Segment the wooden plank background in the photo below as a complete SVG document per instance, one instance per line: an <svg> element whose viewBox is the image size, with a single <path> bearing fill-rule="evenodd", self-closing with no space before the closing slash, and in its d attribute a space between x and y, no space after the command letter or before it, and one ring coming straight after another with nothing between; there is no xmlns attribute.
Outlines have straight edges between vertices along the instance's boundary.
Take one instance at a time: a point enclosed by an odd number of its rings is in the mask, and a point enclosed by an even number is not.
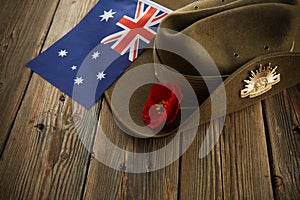
<svg viewBox="0 0 300 200"><path fill-rule="evenodd" d="M108 167L97 161L95 153L101 142L97 140L100 127L105 130L109 139L118 146L132 152L150 152L166 145L172 136L166 138L145 140L133 138L122 132L114 122L109 108L105 100L99 100L91 110L85 110L39 76L25 67L26 62L47 48L75 26L98 1L68 0L29 0L25 1L17 0L1 1L0 14L0 154L0 199L300 199L300 85L288 89L279 94L269 98L246 109L230 115L226 119L225 127L221 136L213 150L204 159L199 159L199 150L209 125L201 126L193 143L181 158L165 168L152 172L140 174L125 173ZM215 133L220 129L221 121L215 120L213 124L213 130L209 137L215 137ZM148 158L142 165L151 170L151 163L158 161ZM181 141L173 146L174 151L179 152L184 143ZM126 168L127 160L123 160L120 169ZM111 158L110 151L105 154L107 161ZM169 155L161 155L162 161ZM183 132L181 138L190 133Z"/></svg>

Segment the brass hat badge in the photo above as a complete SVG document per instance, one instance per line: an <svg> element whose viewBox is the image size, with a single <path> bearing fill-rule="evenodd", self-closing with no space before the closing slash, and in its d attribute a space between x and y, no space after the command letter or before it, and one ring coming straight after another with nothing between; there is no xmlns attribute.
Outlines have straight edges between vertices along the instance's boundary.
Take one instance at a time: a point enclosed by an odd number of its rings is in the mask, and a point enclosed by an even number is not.
<svg viewBox="0 0 300 200"><path fill-rule="evenodd" d="M246 82L245 88L240 91L241 98L244 98L249 96L249 98L253 98L258 96L268 91L272 88L272 85L274 85L280 81L280 74L276 74L276 72L277 66L273 68L271 67L271 63L270 63L266 66L268 67L263 67L260 63L259 68L256 72L251 71L251 75L248 80L244 80L245 84Z"/></svg>

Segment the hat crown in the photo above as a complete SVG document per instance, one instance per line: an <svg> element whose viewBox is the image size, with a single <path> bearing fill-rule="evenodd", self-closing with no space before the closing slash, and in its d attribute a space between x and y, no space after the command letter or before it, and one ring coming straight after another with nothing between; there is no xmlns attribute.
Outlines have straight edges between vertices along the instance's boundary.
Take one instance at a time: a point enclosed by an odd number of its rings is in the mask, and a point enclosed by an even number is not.
<svg viewBox="0 0 300 200"><path fill-rule="evenodd" d="M206 61L207 60L197 47L191 43L178 43L181 33L189 37L207 51L217 66L222 75L229 75L246 62L258 56L275 52L292 51L295 41L295 37L299 24L299 8L297 1L291 0L247 0L239 1L230 0L225 3L220 1L202 1L196 2L174 12L164 19L159 28L155 42L156 48L155 52L160 59L160 62L173 68L183 74L192 75L199 75L195 67L205 68L205 75L216 75L209 71L211 68ZM175 48L182 48L192 57L198 58L199 62L199 66L192 66L189 61L171 52L167 52L160 49L173 49ZM173 32L178 31L179 35Z"/></svg>

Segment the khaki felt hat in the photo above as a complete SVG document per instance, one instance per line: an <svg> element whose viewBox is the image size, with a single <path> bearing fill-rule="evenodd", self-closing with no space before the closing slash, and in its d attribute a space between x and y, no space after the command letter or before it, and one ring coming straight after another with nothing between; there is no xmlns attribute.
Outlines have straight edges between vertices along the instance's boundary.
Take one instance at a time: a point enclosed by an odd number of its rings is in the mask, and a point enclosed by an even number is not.
<svg viewBox="0 0 300 200"><path fill-rule="evenodd" d="M116 119L122 129L135 136L146 137L162 137L176 132L179 126L184 130L209 121L244 108L267 97L299 83L300 69L300 47L299 32L300 8L297 1L289 0L208 0L193 2L179 9L180 5L172 3L164 6L177 10L167 16L160 25L152 49L146 49L131 65L116 83L105 92L105 96ZM166 125L159 131L148 128L145 124L143 117L143 110L151 89L152 83L167 83L177 84L182 92L181 107L174 122ZM140 84L139 87L129 86L132 81ZM196 97L197 101L190 100L193 93ZM123 81L127 80L126 86ZM130 73L133 69L135 73ZM193 91L189 91L189 86Z"/></svg>

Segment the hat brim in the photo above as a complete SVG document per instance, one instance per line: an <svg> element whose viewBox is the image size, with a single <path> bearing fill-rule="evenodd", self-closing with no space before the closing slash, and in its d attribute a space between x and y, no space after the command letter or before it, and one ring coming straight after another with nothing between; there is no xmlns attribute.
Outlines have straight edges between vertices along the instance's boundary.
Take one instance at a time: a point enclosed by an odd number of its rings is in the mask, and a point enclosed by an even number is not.
<svg viewBox="0 0 300 200"><path fill-rule="evenodd" d="M145 125L143 118L142 112L151 88L151 84L141 85L130 97L129 105L123 105L129 109L120 109L112 102L112 97L117 81L105 92L105 97L117 122L123 130L129 131L131 135L139 137L162 137L177 133L179 125L184 130L195 127L195 125L199 125L224 116L224 113L228 114L240 110L277 93L286 88L291 87L299 83L300 71L299 67L300 61L300 52L279 52L258 57L250 61L239 68L224 81L224 87L222 86L218 87L204 102L200 102L199 107L200 112L191 110L190 115L181 120L180 112L179 113L177 119L172 123L166 126L155 135L151 134L153 131ZM251 71L257 71L259 65L265 65L272 62L272 66L278 66L277 72L282 77L278 84L273 85L269 91L254 98L241 98L240 92L245 86L244 80L250 79ZM159 83L154 71L153 56L153 51L150 49L146 49L139 57L124 73L123 76L132 70L142 66L146 63L150 64L151 67L144 68L142 73L135 79L144 79L145 77L153 83ZM215 103L213 110L211 102L216 101L224 101L219 97L223 95L225 90L226 102L225 106L217 106L222 104ZM126 89L118 96L120 97L128 95ZM199 121L195 122L195 119L200 119ZM150 129L144 133L145 129ZM183 101L185 97L183 94Z"/></svg>

